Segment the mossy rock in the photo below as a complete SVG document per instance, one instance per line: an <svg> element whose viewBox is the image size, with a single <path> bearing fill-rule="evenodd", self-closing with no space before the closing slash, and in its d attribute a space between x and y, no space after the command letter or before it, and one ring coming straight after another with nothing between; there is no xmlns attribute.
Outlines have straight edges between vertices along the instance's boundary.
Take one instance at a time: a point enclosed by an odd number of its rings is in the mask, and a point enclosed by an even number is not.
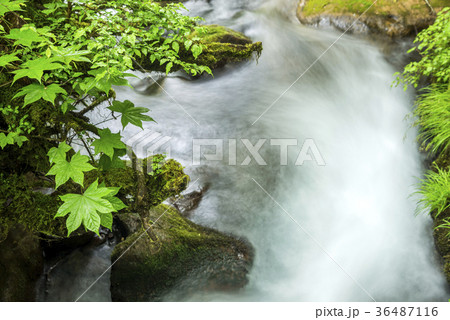
<svg viewBox="0 0 450 320"><path fill-rule="evenodd" d="M195 224L181 216L178 212L166 205L160 205L149 210L148 214L141 217L142 221L138 231L128 235L124 235L125 240L117 245L112 254L112 261L116 261L112 267L111 276L111 292L113 301L160 301L169 290L178 284L191 277L202 280L196 282L189 287L190 293L202 291L217 290L236 290L244 286L247 282L247 274L251 268L253 257L253 249L244 241ZM122 217L119 223L126 224L126 217ZM136 222L138 218L136 214L132 221Z"/></svg>
<svg viewBox="0 0 450 320"><path fill-rule="evenodd" d="M252 42L252 40L241 33L225 27L217 25L205 25L189 35L190 39L197 41L202 45L203 49L202 53L195 59L192 57L192 53L188 53L183 44L180 48L179 55L181 60L199 65L208 66L211 70L222 67L229 63L233 63L245 61L251 59L255 52L257 59L263 50L261 42ZM166 64L161 65L157 62L151 63L148 57L142 57L138 62L144 69L148 70L165 72ZM172 72L180 70L180 66L174 66L171 70Z"/></svg>
<svg viewBox="0 0 450 320"><path fill-rule="evenodd" d="M212 69L222 67L228 63L244 61L251 58L255 52L258 58L262 51L262 42L257 42L253 43L252 40L241 33L225 27L217 25L208 25L202 27L200 30L195 32L190 35L191 38L198 38L203 46L203 51L198 58L194 62L201 65L207 65Z"/></svg>
<svg viewBox="0 0 450 320"><path fill-rule="evenodd" d="M28 173L23 175L14 175L4 176L0 175L0 225L7 225L13 223L17 223L22 225L33 232L60 237L64 237L67 232L63 221L59 219L55 221L54 217L58 208L62 203L56 195L47 195L33 190L38 187L42 188L51 187L51 183L44 179L39 179L33 173Z"/></svg>
<svg viewBox="0 0 450 320"><path fill-rule="evenodd" d="M20 224L9 224L6 232L6 236L0 244L0 301L16 302L19 301L35 301L35 285L41 274L43 269L43 256L39 241L35 234Z"/></svg>
<svg viewBox="0 0 450 320"><path fill-rule="evenodd" d="M435 13L442 9L449 2L446 0L431 0L429 1L433 9L428 6L425 1L419 0L398 1L386 0L380 0L375 3L369 0L341 0L337 1L323 0L301 0L297 8L297 16L303 24L316 25L329 25L343 31L349 29L350 32L365 32L369 31L390 36L405 36L413 34L427 27L433 23L436 17Z"/></svg>
<svg viewBox="0 0 450 320"><path fill-rule="evenodd" d="M250 39L241 33L225 27L217 25L208 25L202 27L197 31L191 34L190 37L191 39L196 38L200 39L201 43L205 44L216 43L224 43L240 45L244 45L253 43Z"/></svg>

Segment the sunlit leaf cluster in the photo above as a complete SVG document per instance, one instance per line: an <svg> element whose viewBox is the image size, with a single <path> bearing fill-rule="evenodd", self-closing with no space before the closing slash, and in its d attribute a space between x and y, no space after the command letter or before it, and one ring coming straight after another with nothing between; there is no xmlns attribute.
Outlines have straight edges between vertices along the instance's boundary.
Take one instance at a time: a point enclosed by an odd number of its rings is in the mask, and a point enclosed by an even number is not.
<svg viewBox="0 0 450 320"><path fill-rule="evenodd" d="M85 173L94 170L106 170L125 166L121 158L126 152L126 147L122 140L122 131L113 132L109 129L101 129L89 123L89 113L100 106L110 113L109 119L120 118L123 128L133 125L143 129L143 122L155 121L148 115L149 108L136 106L132 102L116 100L114 86L129 86L130 70L143 70L142 65L169 73L175 70L183 70L189 74L212 73L209 68L192 62L202 53L202 46L197 39L188 36L196 30L199 18L187 17L180 12L185 9L182 4L160 4L151 1L119 0L112 1L92 0L31 2L10 0L0 0L0 73L4 82L0 84L0 89L13 91L7 105L0 105L3 117L8 119L8 126L0 129L0 149L20 147L32 138L45 140L55 146L48 151L50 169L47 175L54 178L56 190L68 182L80 185L80 193L61 195L63 203L56 217L67 216L67 227L70 233L81 225L97 233L100 225L111 228L112 218L111 213L123 209L123 203L115 196L119 190L95 182L87 186L84 181ZM40 122L37 127L29 119L44 111L53 118ZM84 147L84 154L72 150L73 141L79 141Z"/></svg>

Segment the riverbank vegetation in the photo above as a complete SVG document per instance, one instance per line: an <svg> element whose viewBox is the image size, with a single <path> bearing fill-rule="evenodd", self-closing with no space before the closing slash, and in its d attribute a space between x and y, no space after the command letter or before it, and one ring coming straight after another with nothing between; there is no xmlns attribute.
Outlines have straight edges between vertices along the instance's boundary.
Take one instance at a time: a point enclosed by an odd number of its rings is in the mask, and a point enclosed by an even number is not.
<svg viewBox="0 0 450 320"><path fill-rule="evenodd" d="M414 113L417 119L415 124L418 126L420 133L418 137L423 149L438 158L448 153L450 145L450 89L449 85L450 75L450 8L446 8L439 13L434 24L427 29L419 33L414 42L418 45L409 52L416 50L420 53L421 59L410 63L405 67L402 75L397 78L398 82L404 82L405 90L409 84L416 88L424 78L431 84L421 90L422 94L417 99ZM427 173L422 183L419 192L422 196L421 204L424 209L429 210L438 216L447 208L450 197L450 180L447 172L449 168L446 163L441 169L435 161L433 172Z"/></svg>
<svg viewBox="0 0 450 320"><path fill-rule="evenodd" d="M3 181L0 219L20 223L21 210L27 211L26 206L34 207L38 197L48 198L46 208L38 208L37 212L46 211L45 217L54 216L59 219L66 217L66 225L69 235L81 226L98 234L100 226L112 229L112 213L125 209L127 205L120 188L120 182L105 183L104 172L112 170L127 170L121 157L126 154L126 147L122 140L122 132L128 126L143 127L143 122L152 122L148 108L136 106L131 101L121 101L116 98L114 86L129 86L130 70L171 72L181 70L192 76L212 73L211 69L231 61L249 59L254 51L261 52L261 43L254 44L247 38L231 30L216 25L211 28L245 42L232 44L226 41L210 42L211 32L209 27L198 24L201 19L181 14L185 7L179 3L167 3L163 5L150 1L31 1L6 0L0 3L0 149L0 176ZM162 189L173 178L171 191L163 195L170 196L186 187L188 179L173 162L167 162L167 167L175 170L177 177L167 176L165 170L152 176L136 176L137 184L142 185L159 183ZM109 119L121 117L122 131L112 132L108 128L102 129L90 122L89 115L96 108L109 108ZM133 194L127 195L135 199L134 210L163 201L162 195L154 193L154 200ZM34 195L35 191L44 188L57 189L50 195ZM84 154L74 149L79 143ZM9 189L24 192L13 195ZM162 182L157 180L164 176L169 180ZM38 232L52 231L39 227ZM33 176L33 183L25 177ZM48 220L42 225L52 225ZM28 226L36 225L32 221Z"/></svg>
<svg viewBox="0 0 450 320"><path fill-rule="evenodd" d="M429 154L433 161L431 167L419 184L417 193L420 197L418 211L428 213L433 217L435 230L434 235L436 242L437 248L444 261L444 271L450 283L450 149L450 8L446 8L438 13L435 23L418 34L415 40L417 46L409 51L417 51L421 57L419 61L411 62L404 68L404 72L397 79L397 83L403 82L406 90L408 84L418 89L424 82L429 85L420 89L420 94L417 99L414 111L416 118L415 124L419 129L419 139L422 149Z"/></svg>

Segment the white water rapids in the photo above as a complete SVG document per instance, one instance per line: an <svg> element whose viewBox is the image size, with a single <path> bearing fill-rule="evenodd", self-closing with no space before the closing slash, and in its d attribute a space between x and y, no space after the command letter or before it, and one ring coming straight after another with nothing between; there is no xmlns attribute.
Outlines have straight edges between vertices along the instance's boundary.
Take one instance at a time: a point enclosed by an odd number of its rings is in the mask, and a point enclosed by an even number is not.
<svg viewBox="0 0 450 320"><path fill-rule="evenodd" d="M264 49L258 63L251 61L227 67L217 72L214 79L187 80L180 77L169 77L163 83L164 89L150 95L127 88L117 88L117 95L120 100L127 99L152 110L149 114L158 122L145 124L146 127L170 137L171 156L182 163L193 182L199 177L199 183L209 183L210 187L193 215L194 222L247 238L255 248L255 263L249 275L249 284L238 293L188 296L175 291L167 296L167 300L322 301L372 301L371 297L378 301L444 301L448 299L447 285L441 272L434 248L430 217L415 216L415 200L409 197L422 173L421 160L415 141L415 132L405 118L410 113L413 100L411 94L390 86L396 69L388 63L378 44L349 35L343 36L253 125L254 121L341 35L337 31L315 29L301 25L289 15L293 14L292 4L262 3L239 0L227 1L187 1L191 14L203 16L207 23L222 24L243 32L255 41L262 41ZM224 139L225 156L223 161L203 161L201 166L192 166L192 142L193 138ZM327 165L319 166L313 161L306 161L302 167L293 165L306 138L313 139ZM248 165L239 165L249 153L240 142L241 137L248 139L254 144L260 139L268 139L260 151L267 166L257 165L254 160ZM279 147L270 146L269 139L298 139L300 146L289 147L289 166L279 166ZM228 160L228 139L238 139L238 165L230 166ZM116 131L122 127L118 121L102 124ZM92 287L93 292L103 290L109 298L108 285ZM129 128L124 132L127 139L139 131Z"/></svg>

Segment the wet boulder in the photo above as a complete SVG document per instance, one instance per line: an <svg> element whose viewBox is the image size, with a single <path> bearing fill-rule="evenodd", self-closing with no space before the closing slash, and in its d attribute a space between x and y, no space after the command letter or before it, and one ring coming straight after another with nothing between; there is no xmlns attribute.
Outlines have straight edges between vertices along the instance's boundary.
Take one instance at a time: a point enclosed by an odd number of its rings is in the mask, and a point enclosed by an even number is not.
<svg viewBox="0 0 450 320"><path fill-rule="evenodd" d="M208 184L204 185L200 185L195 189L189 192L184 192L180 194L180 195L176 197L172 197L167 200L167 203L171 205L181 213L185 217L189 218L193 210L197 208L203 197L204 193L208 190L209 186Z"/></svg>
<svg viewBox="0 0 450 320"><path fill-rule="evenodd" d="M217 231L197 225L183 217L179 212L166 205L161 205L151 208L148 213L140 217L142 223L136 232L123 236L123 241L116 246L112 254L111 287L112 301L160 301L165 300L165 295L178 285L190 278L202 280L191 282L185 293L187 295L196 292L224 291L237 290L247 284L247 275L252 266L253 256L253 248L244 240L235 238ZM123 224L119 229L126 230L136 230L135 224L139 216L135 213L133 218L118 217L117 225ZM183 299L180 292L176 299ZM131 222L134 226L126 226Z"/></svg>
<svg viewBox="0 0 450 320"><path fill-rule="evenodd" d="M332 27L342 31L347 31L350 33L372 33L394 37L405 36L415 34L422 29L426 28L434 22L437 12L443 8L443 3L438 1L431 1L429 2L420 0L404 1L388 1L378 2L371 5L371 2L340 1L304 0L300 0L297 9L297 16L302 24L313 25L319 27Z"/></svg>

